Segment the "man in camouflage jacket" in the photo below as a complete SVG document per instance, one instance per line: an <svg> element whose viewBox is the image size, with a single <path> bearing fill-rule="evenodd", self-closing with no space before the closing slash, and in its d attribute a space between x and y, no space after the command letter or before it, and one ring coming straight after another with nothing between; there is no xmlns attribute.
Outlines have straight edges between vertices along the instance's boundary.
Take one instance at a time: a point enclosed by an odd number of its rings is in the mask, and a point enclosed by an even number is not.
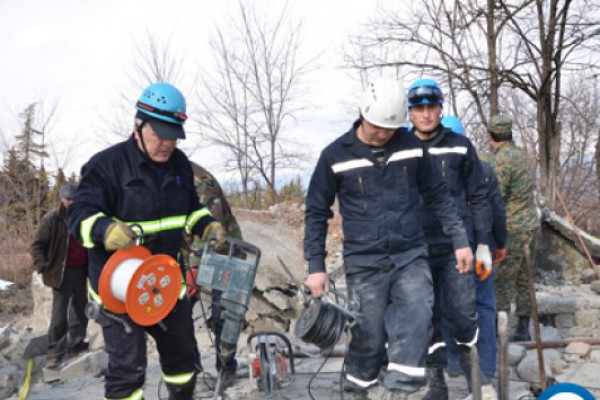
<svg viewBox="0 0 600 400"><path fill-rule="evenodd" d="M528 246L534 256L540 228L534 197L535 184L533 171L526 152L522 149L516 146L512 140L512 121L508 116L498 115L490 118L488 125L488 138L490 143L491 151L482 155L482 159L489 163L497 176L506 206L507 228L506 258L495 271L496 277L497 311L503 311L510 312L512 298L516 295L516 314L519 319L516 332L511 336L511 340L516 341L530 340L529 327L531 311L528 282L528 272L524 257L524 246Z"/></svg>
<svg viewBox="0 0 600 400"><path fill-rule="evenodd" d="M208 208L215 219L220 222L228 237L241 240L242 236L240 228L236 219L217 179L209 172L198 164L191 162L194 175L194 184L200 201ZM235 379L235 374L237 367L237 362L234 357L227 360L222 360L220 349L221 337L224 321L221 317L220 291L212 290L212 329L215 336L215 346L217 350L216 365L217 370L220 372L224 363L225 366L222 377L222 387L226 387L232 385ZM196 269L200 262L200 257L191 253L186 252L184 247L184 253L186 256L188 267ZM200 238L196 237L191 247L196 249L204 247L204 243L201 243Z"/></svg>

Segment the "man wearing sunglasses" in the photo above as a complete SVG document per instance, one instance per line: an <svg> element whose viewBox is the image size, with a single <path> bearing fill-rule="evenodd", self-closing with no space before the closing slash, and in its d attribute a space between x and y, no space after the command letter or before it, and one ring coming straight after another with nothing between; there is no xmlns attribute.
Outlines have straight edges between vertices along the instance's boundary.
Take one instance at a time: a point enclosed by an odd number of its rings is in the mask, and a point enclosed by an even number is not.
<svg viewBox="0 0 600 400"><path fill-rule="evenodd" d="M348 294L357 316L344 365L345 371L343 383L346 399L368 399L368 389L381 381L384 388L381 400L404 400L426 382L425 359L430 338L433 301L433 289L422 225L421 198L439 219L453 243L454 266L467 271L472 261L472 255L462 222L439 171L419 140L402 127L406 121L406 91L397 80L379 80L369 85L364 93L359 116L348 132L323 149L310 181L306 201L304 255L309 265L309 276L306 283L315 298L330 290L325 263L326 254L325 247L328 219L333 216L332 207L337 197L343 222L344 244L344 264ZM382 365L386 371L380 377Z"/></svg>
<svg viewBox="0 0 600 400"><path fill-rule="evenodd" d="M471 247L476 247L476 258L490 271L492 262L489 246L491 235L491 213L487 196L487 186L481 165L471 142L464 136L457 135L441 124L444 95L438 83L431 79L419 79L410 86L408 93L408 107L414 135L420 140L426 150L430 154L446 182L466 229ZM469 352L477 342L478 337L475 282L472 269L460 271L455 267L454 254L451 238L444 232L440 223L428 205L423 208L424 231L427 242L435 295L433 314L433 336L427 360L429 390L423 400L448 400L448 391L443 372L446 363L445 346L457 346L461 368L467 377L468 386L471 391ZM442 333L442 325L448 330L449 342L445 343Z"/></svg>

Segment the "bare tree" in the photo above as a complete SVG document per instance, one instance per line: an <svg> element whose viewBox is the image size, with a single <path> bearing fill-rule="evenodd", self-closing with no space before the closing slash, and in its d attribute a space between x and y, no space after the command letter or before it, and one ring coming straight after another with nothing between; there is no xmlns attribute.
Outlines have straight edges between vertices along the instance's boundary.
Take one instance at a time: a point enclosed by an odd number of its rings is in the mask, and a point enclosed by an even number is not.
<svg viewBox="0 0 600 400"><path fill-rule="evenodd" d="M125 75L129 84L125 89L118 87L116 106L109 111L111 115L105 114L102 119L106 128L98 136L107 144L113 144L115 138L124 139L131 133L134 105L135 101L131 96L137 96L150 84L158 82L166 82L177 85L180 76L184 58L174 52L170 37L163 41L159 40L150 29L146 27L146 36L140 41L133 43L134 51L134 62Z"/></svg>
<svg viewBox="0 0 600 400"><path fill-rule="evenodd" d="M573 75L588 69L597 69L598 52L589 51L597 46L600 29L598 18L600 5L592 0L538 0L512 1L472 0L449 2L441 0L424 0L412 2L413 11L382 10L382 14L369 24L370 32L358 40L358 45L369 47L385 46L397 50L385 52L394 57L383 59L373 59L371 67L398 66L412 67L413 71L427 72L437 76L448 83L451 95L456 90L469 96L464 108L474 108L481 122L485 124L489 115L503 110L497 100L503 87L518 89L536 104L536 129L539 141L539 163L542 192L553 202L559 166L560 133L558 123L562 98L561 94L563 74ZM451 100L464 102L454 95Z"/></svg>
<svg viewBox="0 0 600 400"><path fill-rule="evenodd" d="M565 91L565 99L560 118L562 134L561 161L558 171L558 186L577 225L589 231L596 232L600 231L600 218L597 211L598 205L599 186L596 179L597 169L593 154L594 143L598 143L598 133L600 129L600 100L597 95L599 88L600 90L598 79L588 78L589 85L582 86L578 84L581 79L572 79Z"/></svg>
<svg viewBox="0 0 600 400"><path fill-rule="evenodd" d="M275 18L269 19L268 12L248 7L241 0L238 4L239 15L227 28L220 26L215 27L211 42L215 65L214 73L205 71L203 79L205 89L199 96L202 109L199 120L203 137L212 143L226 148L230 156L227 163L239 172L244 192L244 204L248 204L249 183L254 172L260 175L270 192L271 201L277 201L277 171L303 159L299 151L293 151L282 135L285 123L300 110L299 86L303 75L307 72L308 64L300 64L298 58L301 24L290 23L287 3Z"/></svg>

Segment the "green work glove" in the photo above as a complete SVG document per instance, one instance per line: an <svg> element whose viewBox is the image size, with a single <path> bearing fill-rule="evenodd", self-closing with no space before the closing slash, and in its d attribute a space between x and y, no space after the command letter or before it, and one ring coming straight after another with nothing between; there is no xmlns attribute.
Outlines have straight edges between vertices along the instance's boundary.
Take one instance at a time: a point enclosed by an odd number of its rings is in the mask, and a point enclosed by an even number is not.
<svg viewBox="0 0 600 400"><path fill-rule="evenodd" d="M227 249L227 238L226 234L223 229L222 225L216 221L212 221L204 230L202 236L202 241L206 243L206 240L212 240L211 246L218 252L225 252Z"/></svg>
<svg viewBox="0 0 600 400"><path fill-rule="evenodd" d="M127 225L121 222L114 222L109 225L105 232L104 239L104 243L106 251L112 251L117 250L123 248L129 248L134 244L134 240L136 236L134 231Z"/></svg>

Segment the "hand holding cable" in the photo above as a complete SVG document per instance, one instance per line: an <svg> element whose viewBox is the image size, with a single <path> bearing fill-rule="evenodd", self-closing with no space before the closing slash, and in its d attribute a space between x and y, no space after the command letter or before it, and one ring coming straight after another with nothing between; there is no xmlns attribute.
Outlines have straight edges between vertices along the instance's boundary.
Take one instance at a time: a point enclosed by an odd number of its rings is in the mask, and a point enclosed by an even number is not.
<svg viewBox="0 0 600 400"><path fill-rule="evenodd" d="M476 251L476 266L475 266L477 274L482 281L486 280L490 275L492 271L492 256L488 245L482 244L478 244Z"/></svg>
<svg viewBox="0 0 600 400"><path fill-rule="evenodd" d="M320 298L323 293L328 293L330 290L330 282L326 272L319 272L310 274L309 275L305 283L305 284L310 290L312 295L316 298Z"/></svg>
<svg viewBox="0 0 600 400"><path fill-rule="evenodd" d="M118 221L110 224L106 230L104 236L104 246L107 251L114 251L123 248L129 248L135 243L136 233L129 226L122 222Z"/></svg>

